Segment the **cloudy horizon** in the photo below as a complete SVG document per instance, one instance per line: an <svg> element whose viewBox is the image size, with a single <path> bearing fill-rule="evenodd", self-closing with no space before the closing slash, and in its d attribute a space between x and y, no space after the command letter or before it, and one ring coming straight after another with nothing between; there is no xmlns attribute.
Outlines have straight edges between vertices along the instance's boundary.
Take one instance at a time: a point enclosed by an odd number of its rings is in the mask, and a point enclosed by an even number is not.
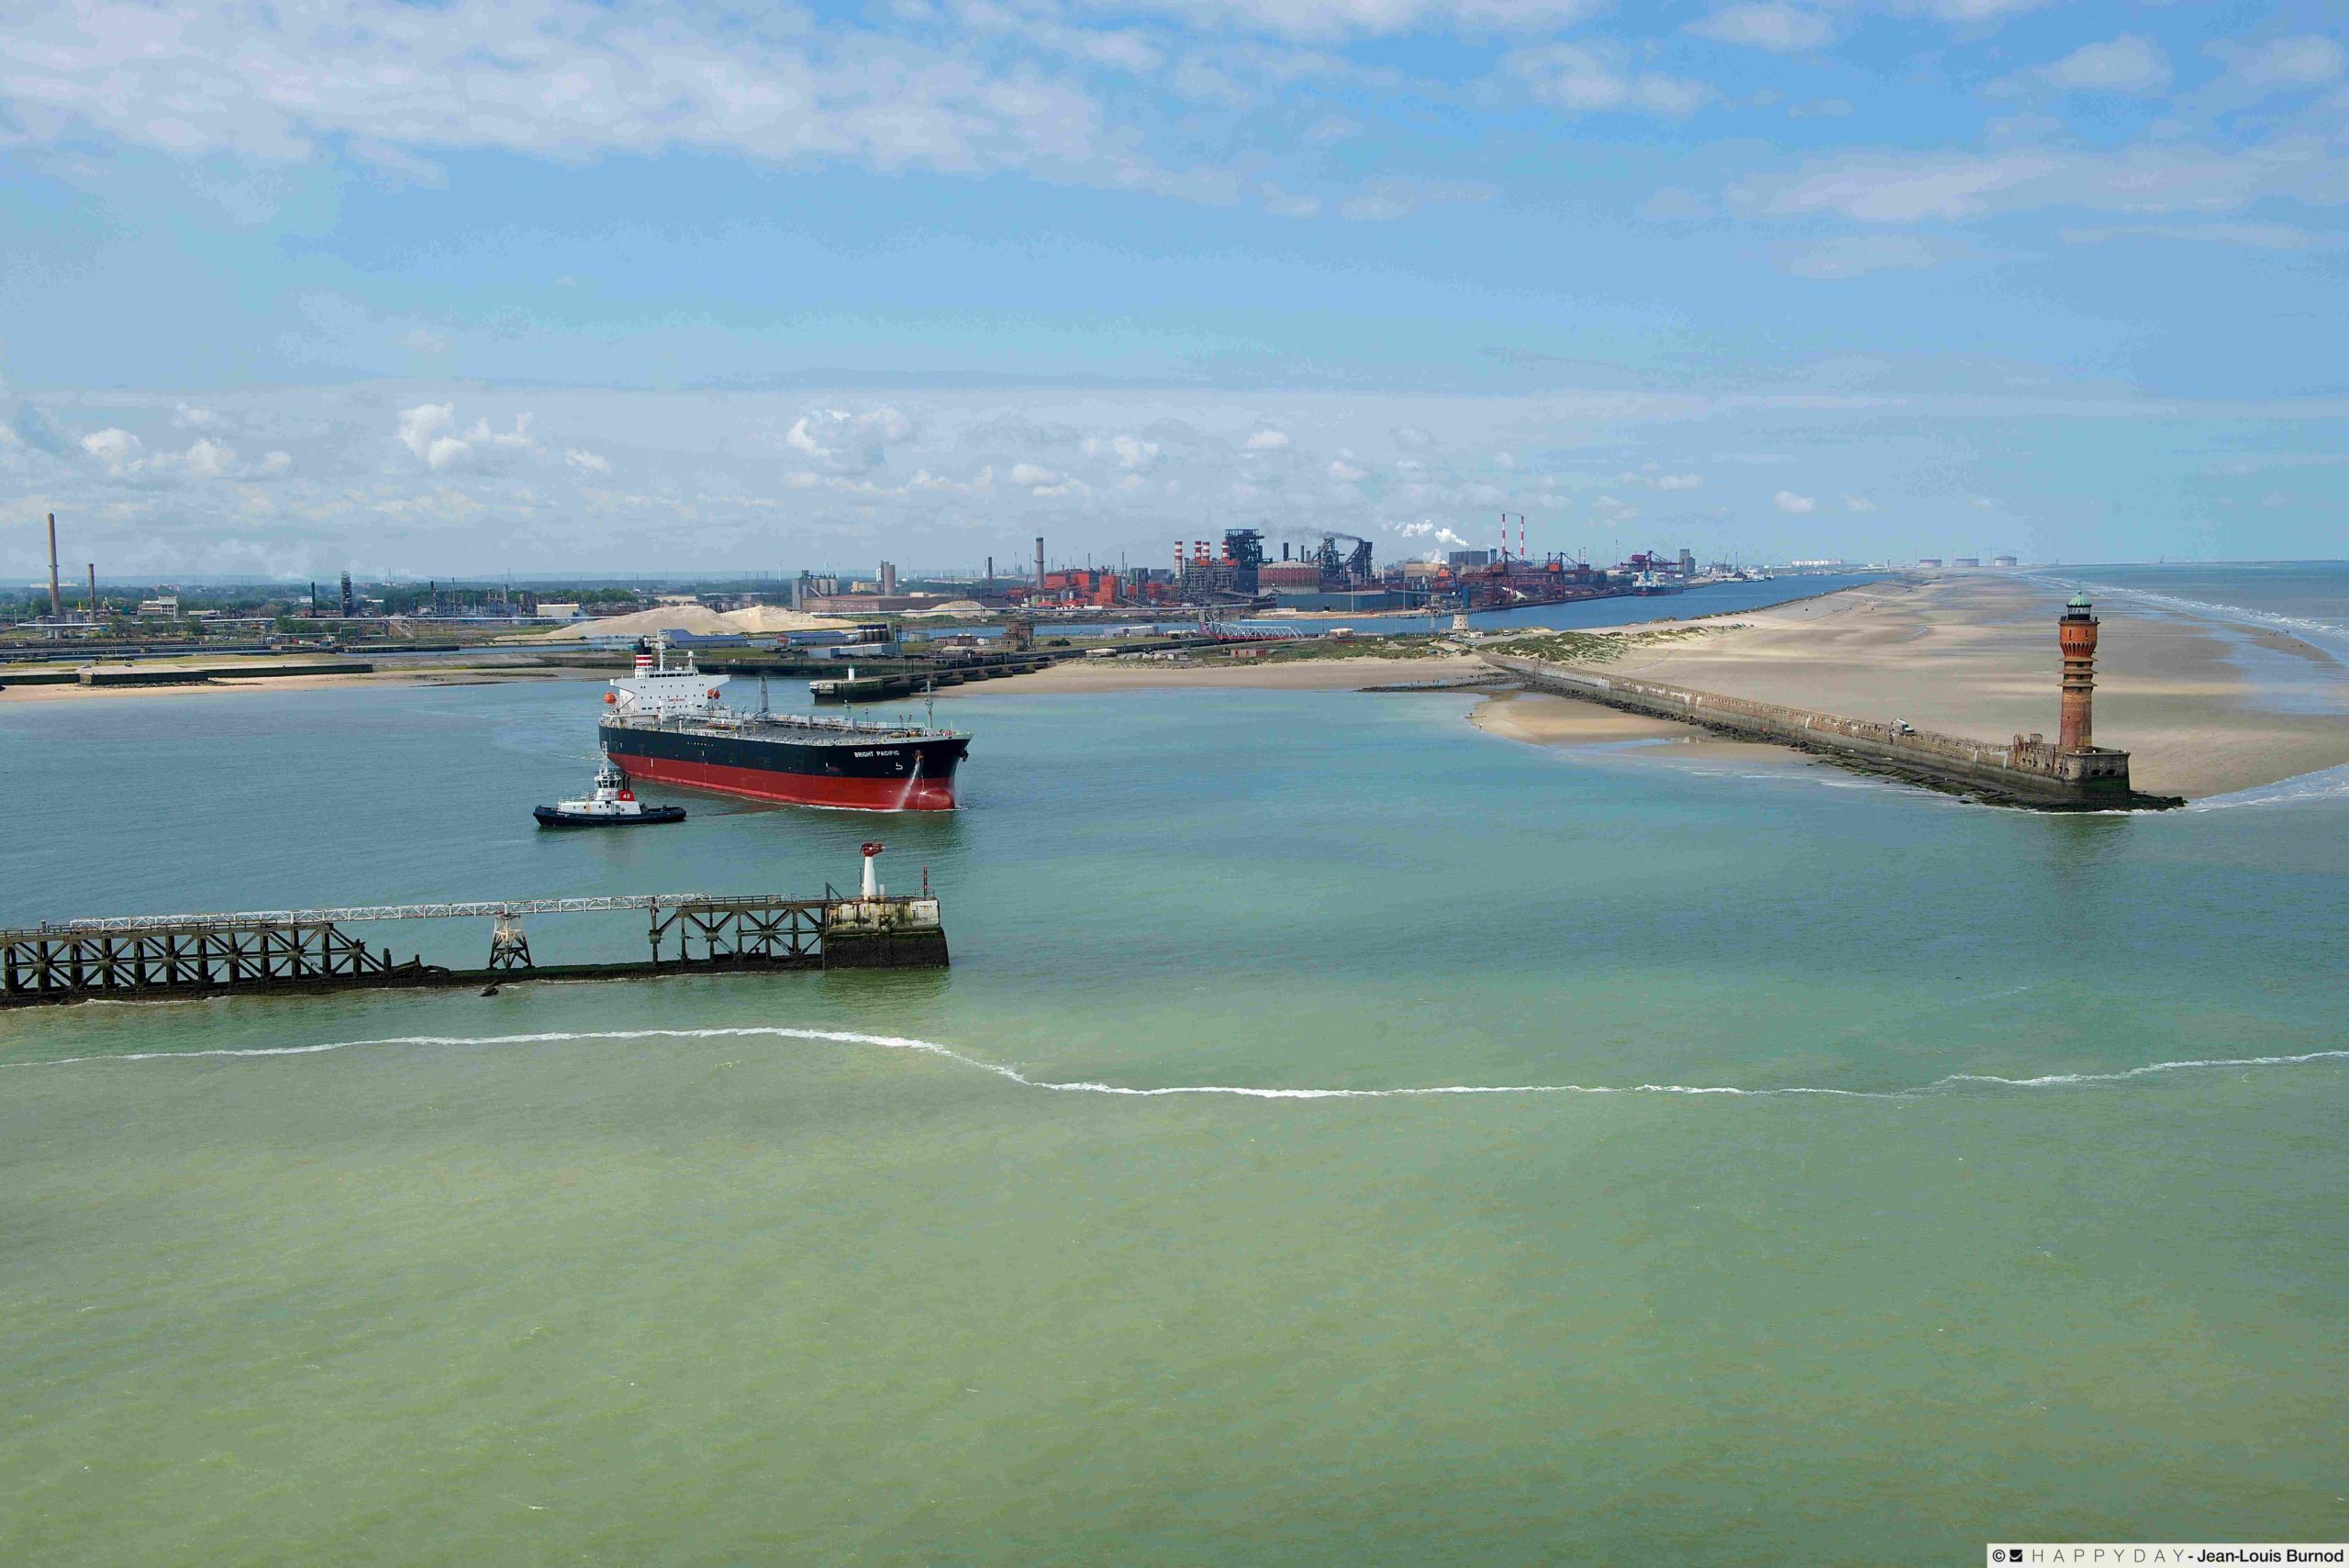
<svg viewBox="0 0 2349 1568"><path fill-rule="evenodd" d="M2337 295L2349 246L2349 56L2329 7L2286 3L2230 8L1954 0L1611 6L1577 0L1032 0L629 11L544 1L81 4L0 20L0 149L10 247L0 361L0 572L39 575L46 511L105 577L768 573L890 558L911 569L1020 560L1040 531L1056 559L1166 560L1174 542L1236 526L1373 537L1388 555L1521 513L1537 550L1691 547L1706 557L2301 558L2339 554L2349 415Z"/></svg>

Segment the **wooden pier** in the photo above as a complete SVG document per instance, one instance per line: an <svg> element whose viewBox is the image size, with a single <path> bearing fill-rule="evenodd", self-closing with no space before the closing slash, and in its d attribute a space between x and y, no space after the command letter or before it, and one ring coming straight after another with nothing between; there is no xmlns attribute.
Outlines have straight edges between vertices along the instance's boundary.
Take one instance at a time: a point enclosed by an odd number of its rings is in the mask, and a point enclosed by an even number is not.
<svg viewBox="0 0 2349 1568"><path fill-rule="evenodd" d="M378 988L485 986L538 979L621 979L691 973L945 966L950 961L937 899L928 893L918 896L826 893L821 898L673 894L79 919L0 931L0 1007L103 999L128 1000ZM538 964L524 930L527 917L629 910L647 912L650 956L643 962ZM373 948L344 928L389 921L488 919L491 940L485 967L460 970Z"/></svg>

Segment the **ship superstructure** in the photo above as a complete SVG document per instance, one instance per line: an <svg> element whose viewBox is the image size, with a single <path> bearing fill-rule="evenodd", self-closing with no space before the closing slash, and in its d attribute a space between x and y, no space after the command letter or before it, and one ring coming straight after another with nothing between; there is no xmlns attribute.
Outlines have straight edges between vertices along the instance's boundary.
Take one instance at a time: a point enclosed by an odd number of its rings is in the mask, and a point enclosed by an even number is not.
<svg viewBox="0 0 2349 1568"><path fill-rule="evenodd" d="M599 735L605 754L630 776L757 799L840 808L885 811L954 809L956 769L968 752L968 735L931 727L807 716L741 712L724 706L722 693L730 677L698 672L689 650L674 656L662 637L638 643L632 675L610 681Z"/></svg>

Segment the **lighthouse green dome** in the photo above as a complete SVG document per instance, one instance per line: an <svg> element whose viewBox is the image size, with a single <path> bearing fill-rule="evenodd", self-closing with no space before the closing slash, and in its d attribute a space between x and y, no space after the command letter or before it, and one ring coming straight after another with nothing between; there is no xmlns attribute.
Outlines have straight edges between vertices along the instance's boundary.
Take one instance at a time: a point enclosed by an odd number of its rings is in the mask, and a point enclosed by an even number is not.
<svg viewBox="0 0 2349 1568"><path fill-rule="evenodd" d="M2091 607L2091 602L2084 592L2076 592L2067 603L2067 609L2086 610Z"/></svg>

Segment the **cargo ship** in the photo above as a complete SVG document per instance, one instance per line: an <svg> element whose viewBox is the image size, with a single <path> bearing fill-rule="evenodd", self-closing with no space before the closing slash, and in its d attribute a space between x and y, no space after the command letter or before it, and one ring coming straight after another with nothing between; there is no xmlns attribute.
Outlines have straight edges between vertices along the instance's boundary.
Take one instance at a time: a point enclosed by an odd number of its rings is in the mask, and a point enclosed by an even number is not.
<svg viewBox="0 0 2349 1568"><path fill-rule="evenodd" d="M674 659L664 638L637 643L632 675L609 682L599 740L608 760L631 777L766 801L867 811L931 811L956 807L955 772L968 751L969 736L931 727L775 714L739 712L723 706L722 689L730 677L697 672L690 650Z"/></svg>

